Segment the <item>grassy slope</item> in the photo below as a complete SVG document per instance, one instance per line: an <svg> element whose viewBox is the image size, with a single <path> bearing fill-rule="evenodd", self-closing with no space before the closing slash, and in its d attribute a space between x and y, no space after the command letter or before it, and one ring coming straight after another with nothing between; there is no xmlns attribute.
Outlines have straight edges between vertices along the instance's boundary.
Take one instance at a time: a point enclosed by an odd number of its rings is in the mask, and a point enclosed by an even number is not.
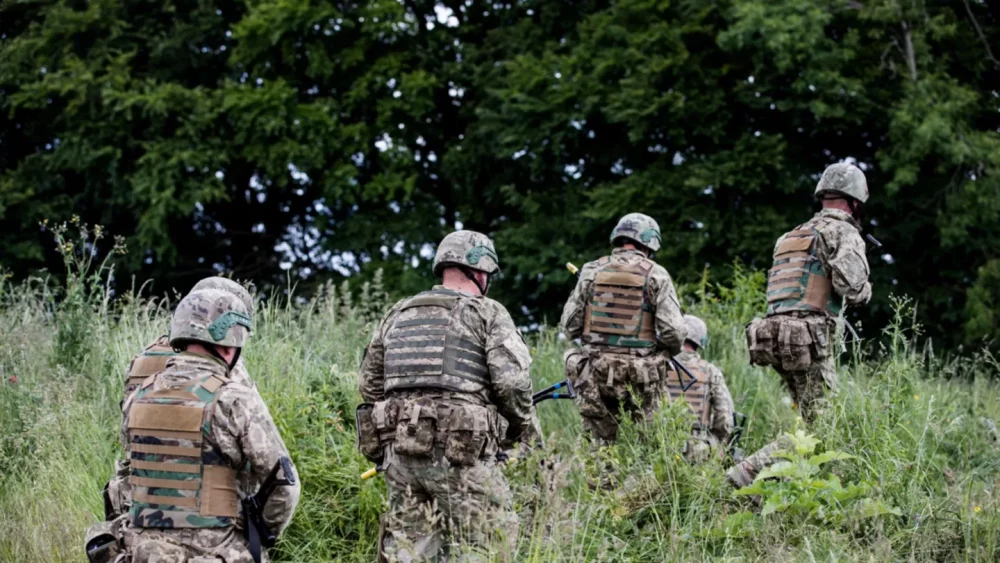
<svg viewBox="0 0 1000 563"><path fill-rule="evenodd" d="M508 468L522 522L518 561L587 560L878 560L997 560L1000 555L1000 521L996 506L997 447L983 420L1000 416L1000 391L994 381L997 365L990 357L927 367L928 352L911 348L916 340L902 317L867 357L856 351L850 367L841 366L841 393L814 429L827 447L851 452L858 459L833 465L835 472L845 481L868 481L878 496L901 509L903 516L854 521L835 529L777 515L753 518L738 527L723 528L723 518L745 507L732 498L719 463L692 468L678 459L677 418L669 416L641 442L635 428L625 428L621 444L596 455L579 439L579 421L571 402L546 402L539 408L548 441L547 450ZM154 303L126 299L114 306L59 310L41 286L4 287L0 298L0 561L37 562L80 561L83 530L103 513L99 492L117 455L118 396L124 366L135 351L165 329L168 312ZM362 484L357 477L368 465L353 448L353 411L357 401L356 370L381 299L368 294L357 303L345 302L332 289L305 305L263 304L246 358L302 475L305 493L294 522L275 554L283 561L370 561L385 491L381 477ZM745 447L751 451L796 423L775 373L747 366L741 327L759 309L759 275L738 279L736 288L688 292L691 310L707 319L712 337L707 356L723 369L739 409L752 416ZM561 379L561 354L566 344L549 331L532 338L536 387ZM615 491L592 491L587 485L607 466L614 466ZM536 462L544 456L552 468L542 473Z"/></svg>

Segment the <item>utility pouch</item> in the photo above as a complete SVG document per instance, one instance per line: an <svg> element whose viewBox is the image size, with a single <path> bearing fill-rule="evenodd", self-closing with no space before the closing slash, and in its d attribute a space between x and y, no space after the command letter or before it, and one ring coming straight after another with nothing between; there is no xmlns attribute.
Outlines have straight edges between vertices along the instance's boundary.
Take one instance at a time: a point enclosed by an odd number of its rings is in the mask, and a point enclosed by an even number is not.
<svg viewBox="0 0 1000 563"><path fill-rule="evenodd" d="M490 413L488 409L471 405L454 407L451 411L444 454L450 463L457 466L470 466L475 464L482 455L490 433Z"/></svg>
<svg viewBox="0 0 1000 563"><path fill-rule="evenodd" d="M374 424L381 446L384 446L395 440L395 434L399 416L399 401L386 400L375 403L372 413Z"/></svg>
<svg viewBox="0 0 1000 563"><path fill-rule="evenodd" d="M396 429L396 439L395 451L404 455L429 457L432 453L434 445L438 414L436 406L431 403L423 403L416 401L406 401L402 406Z"/></svg>
<svg viewBox="0 0 1000 563"><path fill-rule="evenodd" d="M824 319L819 322L812 322L808 323L808 327L812 341L811 348L811 352L814 360L819 361L827 358L830 354L829 329Z"/></svg>
<svg viewBox="0 0 1000 563"><path fill-rule="evenodd" d="M373 415L375 405L371 403L363 403L356 408L356 444L360 451L369 461L378 462L382 460L382 450Z"/></svg>
<svg viewBox="0 0 1000 563"><path fill-rule="evenodd" d="M776 348L776 335L775 324L766 319L756 318L746 325L745 334L751 364L761 366L779 366L780 362L775 354Z"/></svg>
<svg viewBox="0 0 1000 563"><path fill-rule="evenodd" d="M592 357L591 362L591 373L602 395L609 396L616 396L616 390L631 381L631 366L626 357L623 362L614 354L599 354Z"/></svg>
<svg viewBox="0 0 1000 563"><path fill-rule="evenodd" d="M664 359L660 356L655 354L642 358L633 358L631 362L631 368L629 372L629 379L631 383L641 389L645 389L651 385L656 383L662 380L665 374L665 364Z"/></svg>
<svg viewBox="0 0 1000 563"><path fill-rule="evenodd" d="M808 324L804 321L796 319L784 319L778 325L778 337L777 341L781 369L788 371L802 371L808 368L811 363L811 345L813 341Z"/></svg>

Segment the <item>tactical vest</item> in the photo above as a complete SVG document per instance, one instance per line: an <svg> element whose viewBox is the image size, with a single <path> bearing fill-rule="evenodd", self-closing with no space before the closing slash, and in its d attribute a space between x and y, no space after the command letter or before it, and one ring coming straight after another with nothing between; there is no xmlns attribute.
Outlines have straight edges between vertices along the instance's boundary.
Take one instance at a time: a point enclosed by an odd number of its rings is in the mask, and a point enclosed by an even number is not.
<svg viewBox="0 0 1000 563"><path fill-rule="evenodd" d="M145 348L139 355L135 356L126 375L125 388L125 396L127 396L138 387L149 377L165 369L167 361L177 354L164 335Z"/></svg>
<svg viewBox="0 0 1000 563"><path fill-rule="evenodd" d="M709 397L711 388L710 373L701 359L694 362L688 362L684 365L695 379L693 384L687 374L680 374L672 369L667 372L667 382L669 395L672 400L684 400L697 420L696 429L703 430L708 430L710 412ZM685 392L684 387L690 384Z"/></svg>
<svg viewBox="0 0 1000 563"><path fill-rule="evenodd" d="M221 528L234 525L238 513L237 472L227 465L216 450L206 447L205 442L211 431L213 409L226 381L216 375L206 375L182 387L151 390L155 377L148 378L137 392L128 416L130 471L129 482L132 488L131 520L132 526L150 528Z"/></svg>
<svg viewBox="0 0 1000 563"><path fill-rule="evenodd" d="M611 257L604 257L598 263L599 269L595 277L585 310L585 317L582 339L589 344L634 348L654 347L656 343L654 324L654 308L648 299L648 280L655 264L646 258L633 265L615 265Z"/></svg>
<svg viewBox="0 0 1000 563"><path fill-rule="evenodd" d="M436 289L421 293L406 301L401 307L395 321L385 337L385 379L384 388L387 393L404 390L434 389L462 393L476 393L486 390L490 380L485 348L480 344L462 335L457 326L461 322L456 310L463 298L463 294L450 290Z"/></svg>
<svg viewBox="0 0 1000 563"><path fill-rule="evenodd" d="M818 256L818 231L807 223L788 233L775 248L773 266L769 271L767 290L767 316L793 311L805 311L824 312L836 316L840 314L841 304L836 298L830 281Z"/></svg>

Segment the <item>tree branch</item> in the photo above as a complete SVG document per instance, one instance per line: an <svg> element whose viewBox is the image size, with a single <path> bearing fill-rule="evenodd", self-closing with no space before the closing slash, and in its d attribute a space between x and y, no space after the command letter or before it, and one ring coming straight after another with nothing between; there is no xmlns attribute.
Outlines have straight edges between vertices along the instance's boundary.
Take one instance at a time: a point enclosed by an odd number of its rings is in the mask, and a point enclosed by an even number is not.
<svg viewBox="0 0 1000 563"><path fill-rule="evenodd" d="M964 7L971 21L978 36L983 43L987 53L988 57L994 64L997 69L1000 69L1000 60L997 59L992 52L990 44L972 11L968 0L963 0Z"/></svg>

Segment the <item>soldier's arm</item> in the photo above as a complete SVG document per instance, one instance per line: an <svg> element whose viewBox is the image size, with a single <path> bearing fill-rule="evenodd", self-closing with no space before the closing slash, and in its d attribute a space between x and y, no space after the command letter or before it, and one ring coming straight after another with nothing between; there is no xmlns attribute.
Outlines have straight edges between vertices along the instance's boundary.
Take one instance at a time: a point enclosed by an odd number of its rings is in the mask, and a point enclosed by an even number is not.
<svg viewBox="0 0 1000 563"><path fill-rule="evenodd" d="M588 263L581 271L576 286L565 304L560 321L560 327L567 338L572 339L578 338L582 335L585 319L586 298L590 291L589 287L593 279L593 269Z"/></svg>
<svg viewBox="0 0 1000 563"><path fill-rule="evenodd" d="M532 441L542 442L541 433L532 399L532 384L529 371L532 360L528 348L508 312L497 303L491 315L485 319L486 325L486 343L487 361L499 412L507 419L509 425L506 437L501 437L501 447L510 448L516 442L528 443Z"/></svg>
<svg viewBox="0 0 1000 563"><path fill-rule="evenodd" d="M824 252L824 262L830 275L834 291L846 300L849 305L859 305L867 303L871 297L872 286L868 280L870 271L866 255L864 242L857 230L847 225L839 226L822 233L823 245L820 250Z"/></svg>
<svg viewBox="0 0 1000 563"><path fill-rule="evenodd" d="M735 408L733 400L722 373L717 367L711 365L711 388L709 400L712 409L711 432L721 443L727 442L733 429L733 417Z"/></svg>
<svg viewBox="0 0 1000 563"><path fill-rule="evenodd" d="M281 457L290 457L283 441L264 402L256 392L241 386L229 384L217 401L217 407L213 414L212 435L223 456L229 460L232 468L249 467L253 482L261 484ZM291 521L301 493L301 486L297 471L293 466L295 485L276 487L264 508L264 520L271 530L280 533Z"/></svg>
<svg viewBox="0 0 1000 563"><path fill-rule="evenodd" d="M376 402L384 399L384 361L385 353L384 338L387 327L391 326L392 320L398 312L398 302L382 319L365 350L360 370L359 385L360 394L365 402Z"/></svg>
<svg viewBox="0 0 1000 563"><path fill-rule="evenodd" d="M664 349L671 355L676 355L681 351L684 334L683 314L671 278L664 268L657 267L651 275L651 281L655 292L653 298L655 309L655 327L659 344Z"/></svg>

